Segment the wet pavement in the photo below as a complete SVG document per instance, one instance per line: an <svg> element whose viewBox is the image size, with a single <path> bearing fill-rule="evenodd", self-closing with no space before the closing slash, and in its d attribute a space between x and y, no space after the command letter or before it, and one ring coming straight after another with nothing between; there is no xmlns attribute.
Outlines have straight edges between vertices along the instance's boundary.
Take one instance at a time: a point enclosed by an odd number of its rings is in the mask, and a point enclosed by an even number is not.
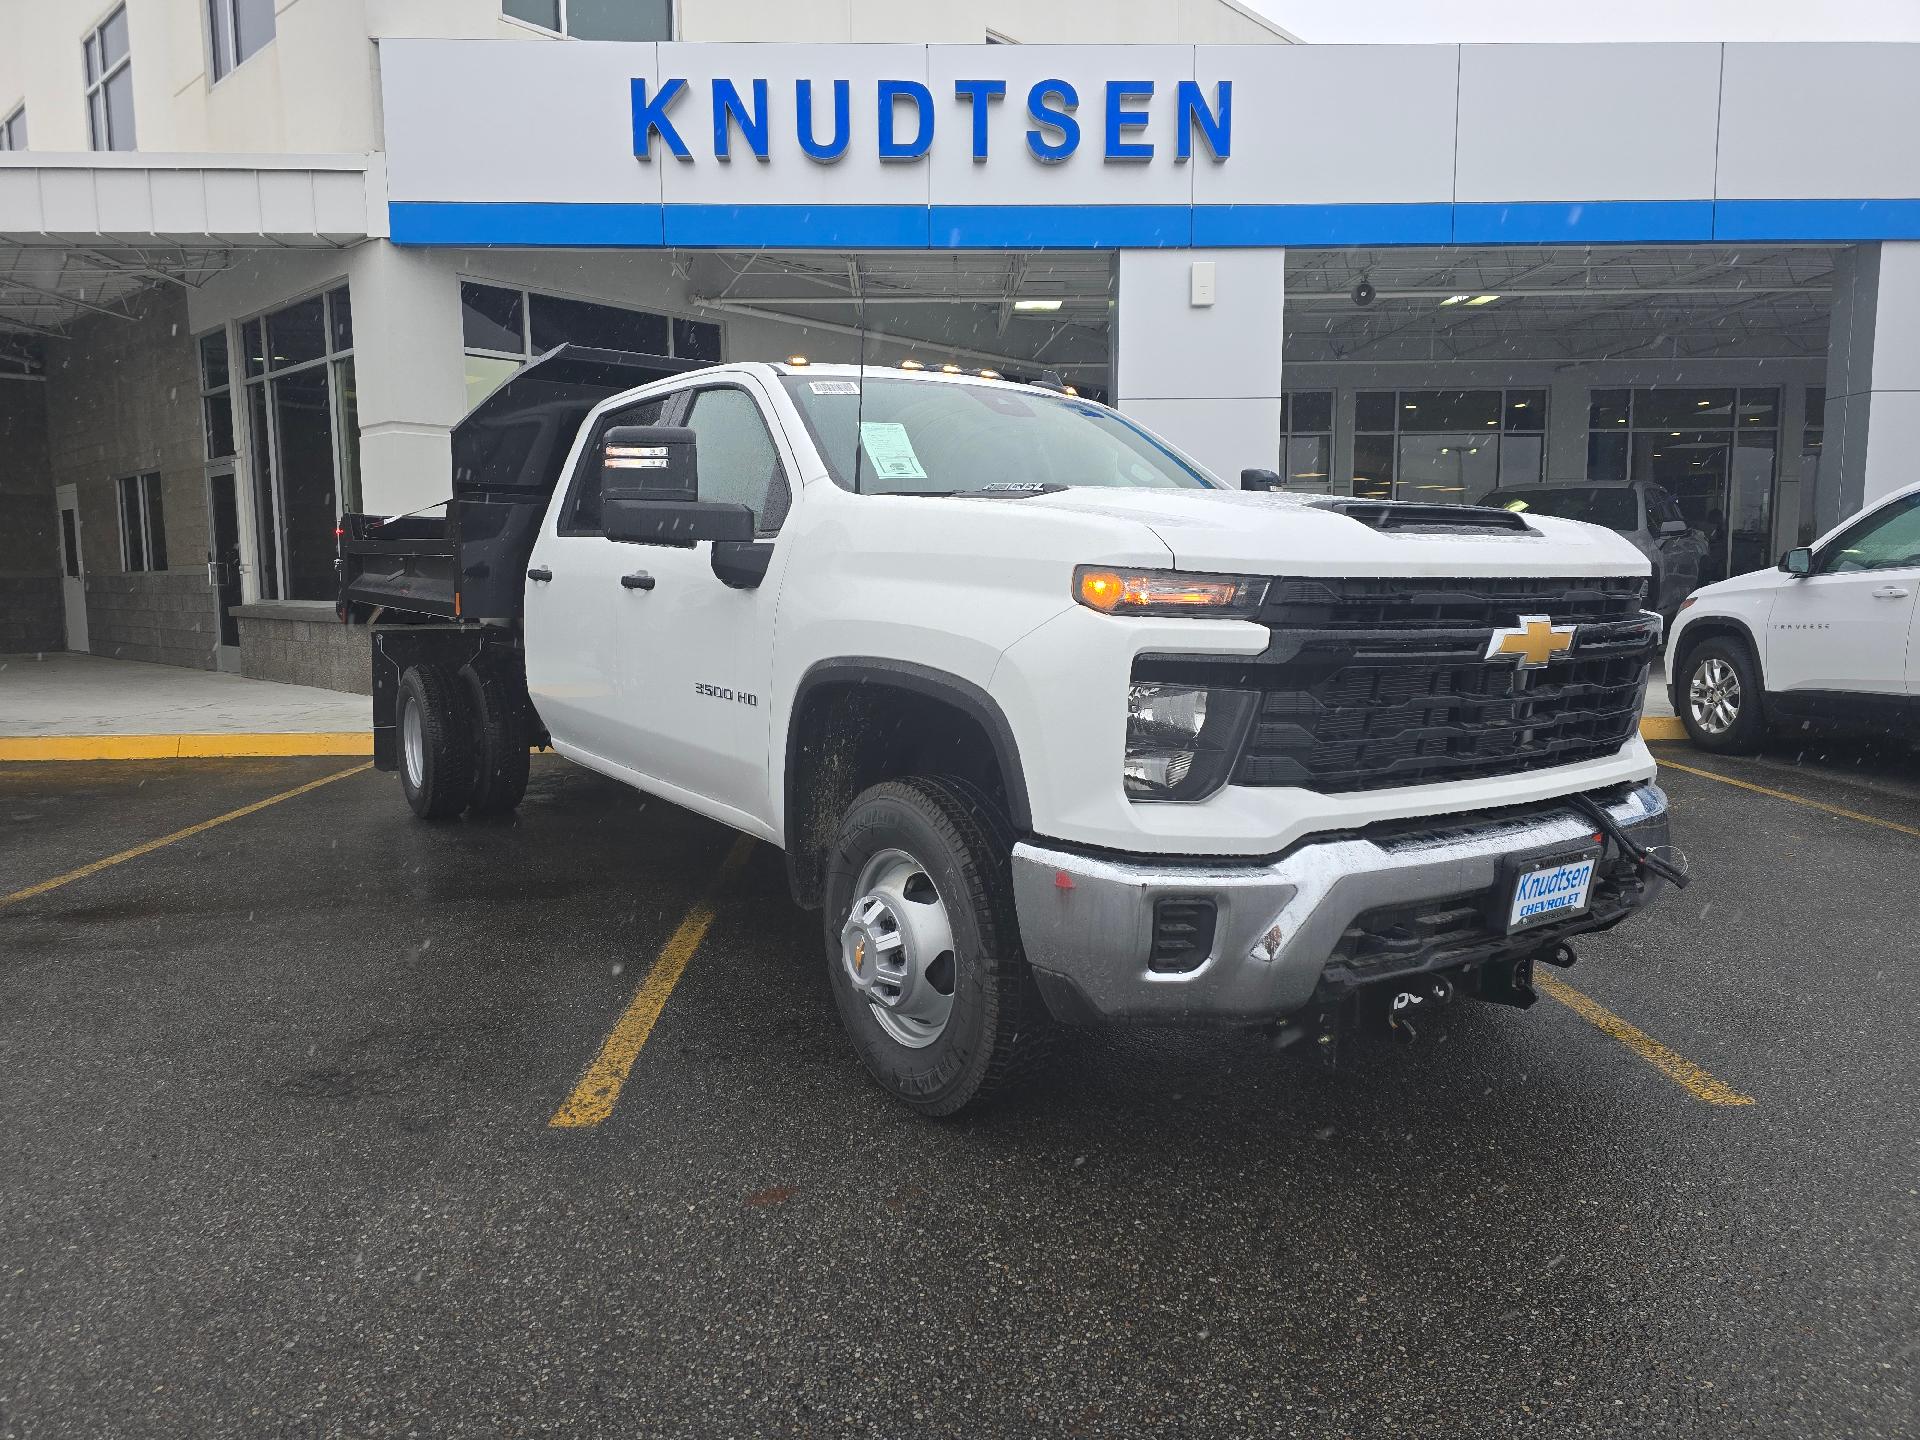
<svg viewBox="0 0 1920 1440"><path fill-rule="evenodd" d="M1456 1008L1416 1047L1364 1046L1328 1077L1244 1034L1134 1031L1082 1035L1036 1093L973 1118L928 1123L881 1096L858 1067L827 994L819 918L792 907L776 852L757 849L672 994L605 1124L571 1131L547 1124L732 844L730 832L544 756L517 819L430 826L412 820L392 776L358 772L0 909L0 1436L697 1435L1567 1435L1908 1436L1920 1422L1920 1054L1909 1019L1920 850L1920 772L1908 758L1829 748L1732 762L1671 745L1662 757L1800 799L1664 771L1698 883L1615 933L1586 940L1567 983L1755 1102L1709 1106L1564 1004ZM354 765L321 759L0 766L0 897Z"/></svg>

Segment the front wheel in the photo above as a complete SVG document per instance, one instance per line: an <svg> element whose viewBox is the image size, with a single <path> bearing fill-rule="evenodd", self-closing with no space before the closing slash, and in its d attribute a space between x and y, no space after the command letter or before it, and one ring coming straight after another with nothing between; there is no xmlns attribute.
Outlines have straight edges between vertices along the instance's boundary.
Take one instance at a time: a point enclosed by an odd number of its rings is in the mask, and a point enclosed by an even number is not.
<svg viewBox="0 0 1920 1440"><path fill-rule="evenodd" d="M916 777L874 785L855 800L841 823L827 866L824 913L828 976L844 1024L866 1068L883 1088L925 1115L950 1115L1016 1087L1042 1064L1051 1050L1052 1025L1020 947L1010 879L1011 832L989 800L958 780Z"/></svg>
<svg viewBox="0 0 1920 1440"><path fill-rule="evenodd" d="M1758 668L1746 646L1736 639L1718 638L1706 640L1688 653L1677 690L1683 724L1694 744L1710 752L1728 754L1750 753L1759 748L1765 737L1762 688Z"/></svg>

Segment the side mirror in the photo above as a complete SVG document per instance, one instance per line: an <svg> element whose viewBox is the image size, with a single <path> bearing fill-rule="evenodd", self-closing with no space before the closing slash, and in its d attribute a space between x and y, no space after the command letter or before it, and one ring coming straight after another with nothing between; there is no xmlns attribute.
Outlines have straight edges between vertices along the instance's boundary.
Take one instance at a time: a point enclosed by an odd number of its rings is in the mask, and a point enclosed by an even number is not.
<svg viewBox="0 0 1920 1440"><path fill-rule="evenodd" d="M1241 488L1247 491L1269 492L1282 489L1284 483L1279 473L1273 469L1253 468L1242 469L1240 476Z"/></svg>
<svg viewBox="0 0 1920 1440"><path fill-rule="evenodd" d="M602 493L604 500L669 501L690 503L698 500L696 441L694 431L677 426L616 426L606 431L601 441Z"/></svg>
<svg viewBox="0 0 1920 1440"><path fill-rule="evenodd" d="M1661 523L1658 528L1658 533L1663 536L1679 536L1689 534L1691 529L1687 521L1683 519L1671 519Z"/></svg>
<svg viewBox="0 0 1920 1440"><path fill-rule="evenodd" d="M1812 574L1813 553L1810 547L1797 547L1782 554L1778 569L1790 575L1803 577Z"/></svg>

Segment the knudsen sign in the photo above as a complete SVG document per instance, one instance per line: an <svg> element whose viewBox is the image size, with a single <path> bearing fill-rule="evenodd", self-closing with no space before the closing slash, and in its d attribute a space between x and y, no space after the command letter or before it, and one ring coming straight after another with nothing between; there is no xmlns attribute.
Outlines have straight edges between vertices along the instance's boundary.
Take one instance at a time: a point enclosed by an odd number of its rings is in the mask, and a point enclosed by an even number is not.
<svg viewBox="0 0 1920 1440"><path fill-rule="evenodd" d="M1211 102L1198 81L1177 81L1170 105L1155 106L1156 84L1148 80L1109 80L1096 100L1098 114L1082 121L1079 89L1063 79L1043 79L1026 92L1026 148L1045 164L1065 161L1079 150L1086 127L1097 131L1106 162L1151 162L1156 156L1156 135L1169 129L1175 163L1191 161L1197 143L1212 161L1225 161L1231 153L1232 81L1216 82ZM815 84L811 79L796 80L791 111L783 120L766 79L751 79L742 86L727 78L710 82L707 116L687 112L689 81L675 76L652 90L643 77L631 80L633 152L642 161L653 161L656 140L683 163L695 158L675 121L692 130L698 119L710 118L712 157L725 163L735 159L736 142L757 160L768 161L775 124L791 130L801 152L816 163L831 164L845 157L852 139L852 85L847 79L829 81L831 120L823 135ZM929 154L936 130L936 102L930 87L916 80L878 80L874 97L878 157L885 162L915 162ZM1007 102L1006 81L956 80L953 99L966 111L975 163L989 160L989 115L994 106Z"/></svg>

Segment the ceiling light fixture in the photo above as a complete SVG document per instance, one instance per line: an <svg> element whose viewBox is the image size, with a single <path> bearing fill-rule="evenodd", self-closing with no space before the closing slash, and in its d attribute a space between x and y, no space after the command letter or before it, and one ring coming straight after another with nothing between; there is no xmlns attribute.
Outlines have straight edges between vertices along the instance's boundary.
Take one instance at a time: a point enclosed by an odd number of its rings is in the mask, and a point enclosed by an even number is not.
<svg viewBox="0 0 1920 1440"><path fill-rule="evenodd" d="M1454 294L1444 299L1439 303L1443 306L1447 306L1454 305L1469 301L1472 297L1467 294Z"/></svg>
<svg viewBox="0 0 1920 1440"><path fill-rule="evenodd" d="M1054 312L1062 308L1064 302L1060 299L1020 299L1013 302L1013 309L1018 312Z"/></svg>
<svg viewBox="0 0 1920 1440"><path fill-rule="evenodd" d="M1478 307L1493 303L1502 297L1498 294L1482 294L1474 296L1466 302L1470 306Z"/></svg>

